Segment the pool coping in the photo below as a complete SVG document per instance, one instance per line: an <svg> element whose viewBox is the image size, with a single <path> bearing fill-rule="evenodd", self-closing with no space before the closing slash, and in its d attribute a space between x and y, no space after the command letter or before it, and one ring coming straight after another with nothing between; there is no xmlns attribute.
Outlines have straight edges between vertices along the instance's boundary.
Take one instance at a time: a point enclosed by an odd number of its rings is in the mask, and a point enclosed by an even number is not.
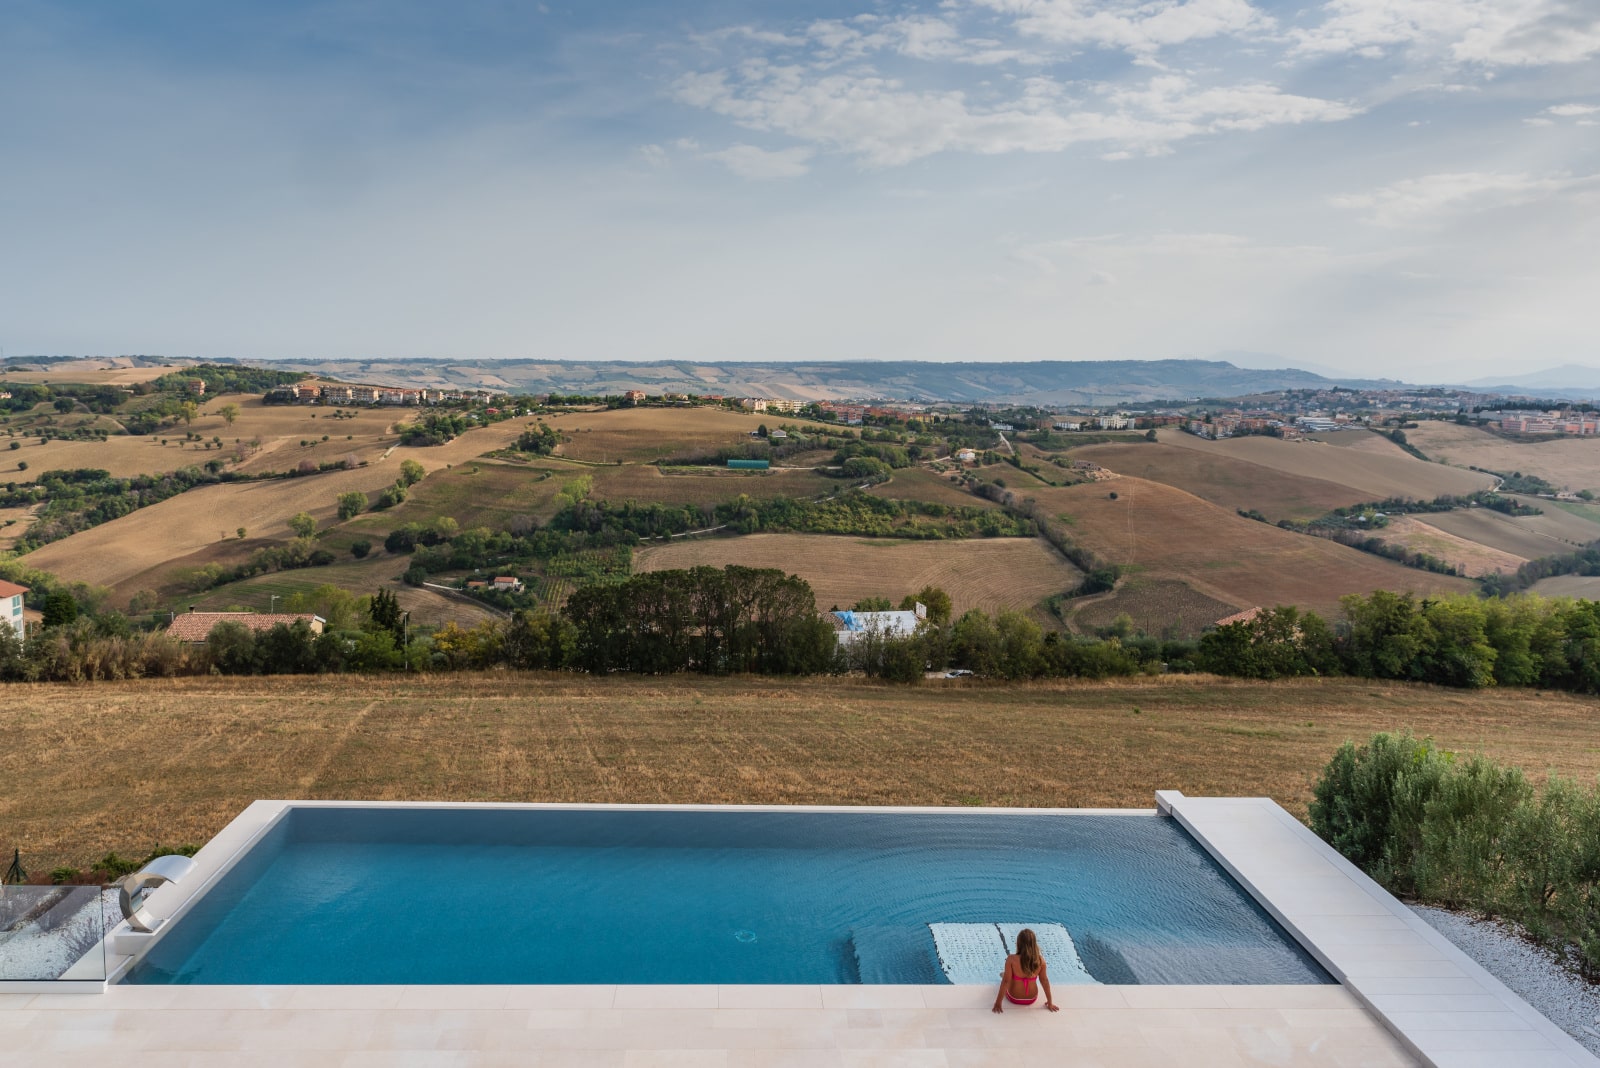
<svg viewBox="0 0 1600 1068"><path fill-rule="evenodd" d="M1514 1062L1521 1068L1600 1068L1597 1058L1269 798L1189 798L1176 791L1157 791L1158 809L1175 819L1207 852L1424 1064L1446 1068Z"/></svg>

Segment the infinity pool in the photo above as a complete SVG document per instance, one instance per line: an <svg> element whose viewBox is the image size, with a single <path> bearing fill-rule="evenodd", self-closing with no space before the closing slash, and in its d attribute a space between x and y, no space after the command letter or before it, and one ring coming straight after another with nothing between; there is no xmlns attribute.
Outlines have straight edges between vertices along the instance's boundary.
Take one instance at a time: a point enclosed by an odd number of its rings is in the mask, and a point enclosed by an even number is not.
<svg viewBox="0 0 1600 1068"><path fill-rule="evenodd" d="M944 983L927 925L951 923L1057 923L1066 926L1090 975L1103 983L1325 983L1333 981L1173 821L1152 815L1021 814L793 811L294 807L155 944L124 981L149 984Z"/></svg>

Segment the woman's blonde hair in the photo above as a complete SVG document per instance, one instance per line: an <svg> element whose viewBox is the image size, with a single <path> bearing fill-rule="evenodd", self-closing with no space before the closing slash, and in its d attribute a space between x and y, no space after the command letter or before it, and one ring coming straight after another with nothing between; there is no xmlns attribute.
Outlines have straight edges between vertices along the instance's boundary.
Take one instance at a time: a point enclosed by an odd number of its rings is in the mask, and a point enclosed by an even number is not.
<svg viewBox="0 0 1600 1068"><path fill-rule="evenodd" d="M1030 929L1025 928L1018 933L1016 947L1020 972L1026 976L1036 975L1042 968L1042 959L1034 932Z"/></svg>

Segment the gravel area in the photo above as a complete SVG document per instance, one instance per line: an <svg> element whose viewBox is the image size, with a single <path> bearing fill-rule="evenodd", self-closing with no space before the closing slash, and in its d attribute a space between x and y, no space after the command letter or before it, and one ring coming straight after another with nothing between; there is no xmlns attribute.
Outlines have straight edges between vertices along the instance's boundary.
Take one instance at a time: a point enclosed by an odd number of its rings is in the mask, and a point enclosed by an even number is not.
<svg viewBox="0 0 1600 1068"><path fill-rule="evenodd" d="M1480 919L1435 908L1412 905L1413 911L1499 980L1596 1055L1600 1055L1600 987L1590 985L1552 958L1546 951L1522 938L1514 925L1498 921Z"/></svg>

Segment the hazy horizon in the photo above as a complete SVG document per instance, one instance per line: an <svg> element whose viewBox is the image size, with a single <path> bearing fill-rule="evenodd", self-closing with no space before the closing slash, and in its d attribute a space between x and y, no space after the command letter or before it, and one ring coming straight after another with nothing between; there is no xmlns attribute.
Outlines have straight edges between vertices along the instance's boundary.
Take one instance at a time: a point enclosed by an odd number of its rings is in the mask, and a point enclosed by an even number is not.
<svg viewBox="0 0 1600 1068"><path fill-rule="evenodd" d="M8 149L0 183L0 344L6 352L339 359L850 360L1262 359L1339 376L1456 383L1598 362L1592 294L1600 291L1600 13L1581 1L1330 0L1305 6L1241 0L945 0L918 4L828 0L777 12L748 0L606 6L303 2L203 8L177 3L54 5L22 0L0 12L0 133Z"/></svg>

